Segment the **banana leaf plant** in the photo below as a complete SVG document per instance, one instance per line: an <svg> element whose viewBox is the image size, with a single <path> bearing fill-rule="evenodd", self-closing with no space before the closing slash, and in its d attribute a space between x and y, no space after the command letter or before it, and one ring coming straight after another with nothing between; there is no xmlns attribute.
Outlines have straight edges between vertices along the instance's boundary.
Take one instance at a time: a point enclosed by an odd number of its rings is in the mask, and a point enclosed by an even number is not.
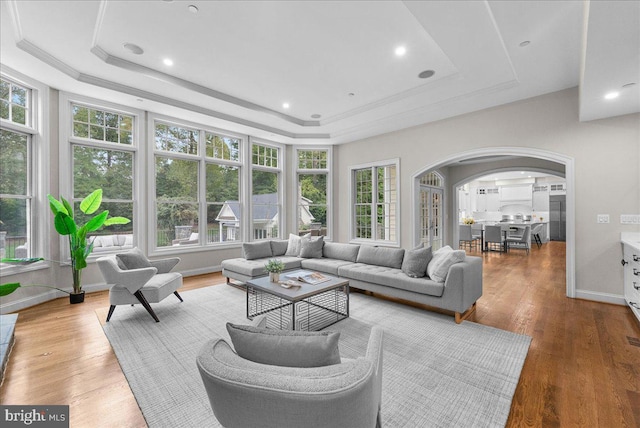
<svg viewBox="0 0 640 428"><path fill-rule="evenodd" d="M87 234L98 230L106 226L129 223L130 219L123 217L109 217L109 210L104 210L94 216L89 218L85 224L79 225L75 222L73 206L61 196L59 200L48 194L51 211L54 216L54 227L59 234L68 238L73 279L73 295L82 293L81 274L82 270L87 267L87 259L93 250L93 238L88 243ZM99 209L102 202L102 189L97 189L81 201L79 209L86 215L94 214Z"/></svg>

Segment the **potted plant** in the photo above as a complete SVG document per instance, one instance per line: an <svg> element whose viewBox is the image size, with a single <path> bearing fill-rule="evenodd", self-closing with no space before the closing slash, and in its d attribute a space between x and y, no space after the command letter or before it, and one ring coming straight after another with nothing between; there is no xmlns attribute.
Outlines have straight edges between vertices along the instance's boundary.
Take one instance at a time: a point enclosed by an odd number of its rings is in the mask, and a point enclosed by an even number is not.
<svg viewBox="0 0 640 428"><path fill-rule="evenodd" d="M91 217L82 226L76 223L72 205L62 197L58 200L48 194L51 209L54 215L54 225L56 230L60 235L68 237L73 281L73 291L71 292L55 287L44 285L32 285L56 289L69 294L71 303L80 303L84 301L84 293L81 282L81 272L87 265L86 261L93 249L93 239L88 243L87 234L98 230L105 226L130 223L130 219L123 217L109 217L109 211L105 210ZM94 214L99 208L102 202L102 189L97 189L81 201L80 210L86 215ZM9 294L21 287L20 283L0 284L0 296Z"/></svg>
<svg viewBox="0 0 640 428"><path fill-rule="evenodd" d="M285 266L283 262L277 259L270 259L265 265L265 270L269 273L269 277L271 282L278 282L280 279L280 273L284 270Z"/></svg>

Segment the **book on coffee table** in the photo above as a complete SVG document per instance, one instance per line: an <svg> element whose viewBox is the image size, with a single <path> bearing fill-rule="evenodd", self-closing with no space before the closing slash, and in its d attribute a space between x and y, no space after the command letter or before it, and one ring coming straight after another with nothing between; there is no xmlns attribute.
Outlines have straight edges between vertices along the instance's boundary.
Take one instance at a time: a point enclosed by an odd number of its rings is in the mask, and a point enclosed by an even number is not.
<svg viewBox="0 0 640 428"><path fill-rule="evenodd" d="M318 272L300 271L286 276L288 278L305 283L309 284L314 285L328 281L331 279L327 277Z"/></svg>

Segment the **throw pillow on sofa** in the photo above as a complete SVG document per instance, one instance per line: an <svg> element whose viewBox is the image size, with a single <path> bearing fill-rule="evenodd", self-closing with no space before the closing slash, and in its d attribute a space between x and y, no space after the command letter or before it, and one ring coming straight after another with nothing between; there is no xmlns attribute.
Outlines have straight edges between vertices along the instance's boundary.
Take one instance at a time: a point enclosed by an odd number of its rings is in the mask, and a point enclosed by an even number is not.
<svg viewBox="0 0 640 428"><path fill-rule="evenodd" d="M427 267L427 275L433 280L437 282L445 282L449 269L454 264L464 261L466 256L464 250L453 250L450 246L446 246L439 249L433 253L433 256Z"/></svg>
<svg viewBox="0 0 640 428"><path fill-rule="evenodd" d="M323 254L323 236L313 237L304 235L301 239L301 245L299 257L306 258L322 258Z"/></svg>
<svg viewBox="0 0 640 428"><path fill-rule="evenodd" d="M287 256L291 256L298 257L300 252L301 244L301 237L293 234L289 234L289 238L288 243L287 250L285 254ZM312 235L309 233L302 236L306 237L310 237Z"/></svg>
<svg viewBox="0 0 640 428"><path fill-rule="evenodd" d="M403 258L405 250L401 249L385 247L379 247L368 245L361 245L357 257L357 263L361 263L400 269L402 265Z"/></svg>
<svg viewBox="0 0 640 428"><path fill-rule="evenodd" d="M291 367L319 367L341 363L338 345L340 332L313 332L269 329L250 326L227 323L227 329L236 352L241 357L248 360L263 364Z"/></svg>
<svg viewBox="0 0 640 428"><path fill-rule="evenodd" d="M270 257L272 256L271 243L268 241L258 241L256 242L251 242L243 243L242 247L245 260L251 260Z"/></svg>
<svg viewBox="0 0 640 428"><path fill-rule="evenodd" d="M431 247L421 248L420 247L415 249L405 251L404 259L403 260L401 270L408 276L416 278L420 278L426 276L427 267L432 258L432 251Z"/></svg>
<svg viewBox="0 0 640 428"><path fill-rule="evenodd" d="M272 256L276 257L285 255L288 245L288 240L285 240L275 239L270 241L272 253Z"/></svg>

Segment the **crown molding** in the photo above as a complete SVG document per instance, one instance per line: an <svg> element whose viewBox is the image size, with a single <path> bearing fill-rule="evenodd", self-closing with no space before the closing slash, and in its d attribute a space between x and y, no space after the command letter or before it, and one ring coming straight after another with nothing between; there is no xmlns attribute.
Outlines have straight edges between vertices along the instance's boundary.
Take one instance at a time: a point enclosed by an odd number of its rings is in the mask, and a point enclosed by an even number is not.
<svg viewBox="0 0 640 428"><path fill-rule="evenodd" d="M94 76L82 73L25 39L21 39L15 44L18 48L79 82L85 83L161 103L213 117L223 120L257 129L292 139L330 139L331 135L327 133L300 133L290 132L285 130L217 111L153 93Z"/></svg>

